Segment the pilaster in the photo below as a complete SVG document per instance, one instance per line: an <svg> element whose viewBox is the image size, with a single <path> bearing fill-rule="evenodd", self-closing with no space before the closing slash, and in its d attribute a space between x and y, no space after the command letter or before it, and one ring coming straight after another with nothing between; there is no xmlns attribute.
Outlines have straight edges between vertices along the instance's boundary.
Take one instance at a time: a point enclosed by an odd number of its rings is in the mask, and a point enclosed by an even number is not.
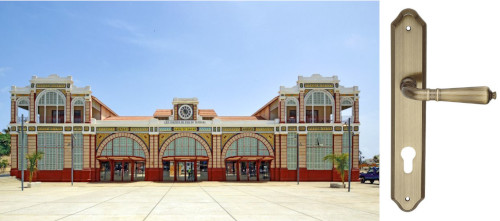
<svg viewBox="0 0 500 221"><path fill-rule="evenodd" d="M64 168L71 168L71 143L72 135L70 134L64 134Z"/></svg>
<svg viewBox="0 0 500 221"><path fill-rule="evenodd" d="M307 135L305 134L300 134L299 137L299 168L306 168L306 151L307 139Z"/></svg>
<svg viewBox="0 0 500 221"><path fill-rule="evenodd" d="M15 99L12 99L11 102L11 119L10 123L16 123L17 111L17 103Z"/></svg>
<svg viewBox="0 0 500 221"><path fill-rule="evenodd" d="M300 123L304 123L305 122L304 117L305 119L304 101L304 92L302 91L300 91L299 96L299 121Z"/></svg>
<svg viewBox="0 0 500 221"><path fill-rule="evenodd" d="M31 91L30 94L30 102L29 107L30 111L29 109L30 117L29 115L30 121L30 123L35 123L35 99L36 95L34 91Z"/></svg>
<svg viewBox="0 0 500 221"><path fill-rule="evenodd" d="M337 92L335 94L334 100L335 98L335 123L341 123L340 114L340 94L341 93Z"/></svg>

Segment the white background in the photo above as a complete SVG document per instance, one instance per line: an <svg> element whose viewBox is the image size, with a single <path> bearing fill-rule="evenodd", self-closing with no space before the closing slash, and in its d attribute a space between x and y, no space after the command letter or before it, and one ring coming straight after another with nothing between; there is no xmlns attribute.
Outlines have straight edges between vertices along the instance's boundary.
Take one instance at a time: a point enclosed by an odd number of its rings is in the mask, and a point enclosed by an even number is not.
<svg viewBox="0 0 500 221"><path fill-rule="evenodd" d="M465 104L441 102L427 102L426 179L426 197L413 212L404 212L391 200L390 193L391 172L390 123L391 119L390 86L391 65L390 24L404 8L411 8L416 10L427 25L427 88L467 87L472 86L488 86L495 91L500 91L500 2L474 1L411 1L381 0L380 5L380 112L380 142L381 164L380 206L381 220L422 220L426 218L434 220L499 220L500 202L500 100L493 100L487 105Z"/></svg>

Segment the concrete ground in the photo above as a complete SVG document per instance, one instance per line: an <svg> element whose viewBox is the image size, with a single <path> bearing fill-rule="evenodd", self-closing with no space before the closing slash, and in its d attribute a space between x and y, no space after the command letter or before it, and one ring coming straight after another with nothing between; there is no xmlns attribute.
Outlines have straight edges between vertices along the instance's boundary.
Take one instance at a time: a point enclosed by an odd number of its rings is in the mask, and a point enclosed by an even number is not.
<svg viewBox="0 0 500 221"><path fill-rule="evenodd" d="M379 220L379 183L369 184L352 183L352 188L349 194L346 189L337 189L329 188L329 182L302 182L297 186L295 182L240 183L232 182L169 183L145 182L123 183L75 183L72 188L69 183L53 183L43 182L39 187L20 189L20 181L10 176L0 176L0 220L136 220L295 220Z"/></svg>

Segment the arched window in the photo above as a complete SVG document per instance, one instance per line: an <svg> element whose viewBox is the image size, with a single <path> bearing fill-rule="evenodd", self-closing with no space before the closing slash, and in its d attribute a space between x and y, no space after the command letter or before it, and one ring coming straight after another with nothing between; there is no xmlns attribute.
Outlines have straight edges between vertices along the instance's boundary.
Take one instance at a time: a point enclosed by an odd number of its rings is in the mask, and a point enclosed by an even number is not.
<svg viewBox="0 0 500 221"><path fill-rule="evenodd" d="M251 137L243 137L232 143L232 144L229 148L226 154L226 158L236 156L268 156L270 155L268 150L266 146L260 141L255 138Z"/></svg>
<svg viewBox="0 0 500 221"><path fill-rule="evenodd" d="M118 137L109 142L105 147L101 153L101 156L133 156L145 158L145 154L142 147L141 147L139 143L132 139L127 137Z"/></svg>
<svg viewBox="0 0 500 221"><path fill-rule="evenodd" d="M19 124L21 121L21 117L23 114L25 118L28 119L29 119L29 103L30 105L29 98L27 97L20 97L22 98L18 98L16 102L17 110L17 118L16 120Z"/></svg>
<svg viewBox="0 0 500 221"><path fill-rule="evenodd" d="M84 123L85 121L85 113L84 115L85 109L85 102L84 98L81 97L73 99L72 104L72 122L75 123Z"/></svg>
<svg viewBox="0 0 500 221"><path fill-rule="evenodd" d="M208 156L206 151L202 144L193 138L189 137L180 137L171 142L164 153L164 157L169 156Z"/></svg>
<svg viewBox="0 0 500 221"><path fill-rule="evenodd" d="M285 100L285 107L286 105L285 118L287 123L298 123L299 109L299 103L297 99L298 98L290 97Z"/></svg>
<svg viewBox="0 0 500 221"><path fill-rule="evenodd" d="M347 117L349 117L349 113L347 109L352 108L351 110L350 116L353 116L353 111L355 110L351 107L353 107L354 103L353 99L350 97L342 97L340 103L341 109L340 107L341 113L340 111L341 118L344 122L344 120L347 121ZM344 115L345 113L345 117ZM347 111L344 111L345 110Z"/></svg>
<svg viewBox="0 0 500 221"><path fill-rule="evenodd" d="M312 91L307 94L305 98L306 123L327 123L331 122L333 115L334 107L333 96L329 93L325 91L321 90Z"/></svg>
<svg viewBox="0 0 500 221"><path fill-rule="evenodd" d="M37 123L64 123L65 115L65 95L61 92L57 90L45 90L39 94L36 100L36 105L35 109L37 112Z"/></svg>

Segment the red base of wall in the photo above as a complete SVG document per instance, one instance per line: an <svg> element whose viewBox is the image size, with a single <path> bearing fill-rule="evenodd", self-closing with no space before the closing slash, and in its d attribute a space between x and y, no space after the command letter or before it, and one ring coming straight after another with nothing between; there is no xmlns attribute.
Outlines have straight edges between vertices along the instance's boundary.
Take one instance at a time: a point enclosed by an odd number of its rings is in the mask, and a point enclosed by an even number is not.
<svg viewBox="0 0 500 221"><path fill-rule="evenodd" d="M145 181L162 181L163 178L162 173L163 172L162 168L146 168L145 171Z"/></svg>
<svg viewBox="0 0 500 221"><path fill-rule="evenodd" d="M334 181L339 182L341 181L340 174L335 170L308 170L305 168L300 168L300 181ZM52 171L38 171L35 175L32 181L64 182L71 182L71 169L66 168L62 170ZM98 182L100 178L99 169L86 169L82 170L74 170L74 182ZM273 168L271 171L271 181L297 181L297 174L296 170ZM225 168L208 168L209 181L225 181ZM162 168L147 168L145 180L148 181L162 181ZM353 167L351 181L359 181L359 169ZM20 179L21 177L21 171L15 169L11 169L10 175L15 176ZM25 180L29 180L29 175L28 171L25 171ZM344 180L348 181L348 174L346 171Z"/></svg>

